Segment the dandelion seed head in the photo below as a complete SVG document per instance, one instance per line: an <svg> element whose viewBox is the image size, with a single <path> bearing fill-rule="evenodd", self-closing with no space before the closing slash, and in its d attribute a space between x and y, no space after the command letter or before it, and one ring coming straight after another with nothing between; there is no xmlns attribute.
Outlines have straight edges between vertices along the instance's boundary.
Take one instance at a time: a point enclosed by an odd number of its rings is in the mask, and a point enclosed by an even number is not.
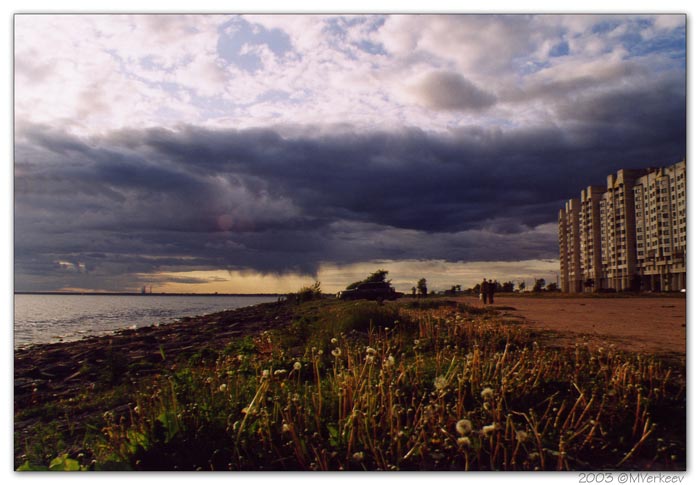
<svg viewBox="0 0 700 485"><path fill-rule="evenodd" d="M462 436L457 439L458 446L459 445L460 446L471 447L471 442L470 438L465 436Z"/></svg>
<svg viewBox="0 0 700 485"><path fill-rule="evenodd" d="M491 399L493 398L493 394L494 392L492 388L488 387L487 387L482 390L481 395L482 399Z"/></svg>
<svg viewBox="0 0 700 485"><path fill-rule="evenodd" d="M368 346L366 349L366 353L369 355L376 355L377 351L373 348Z"/></svg>
<svg viewBox="0 0 700 485"><path fill-rule="evenodd" d="M364 459L364 453L361 451L353 453L352 458L354 461L359 462L363 461Z"/></svg>
<svg viewBox="0 0 700 485"><path fill-rule="evenodd" d="M269 370L265 369L262 372L262 378L268 378L270 373Z"/></svg>
<svg viewBox="0 0 700 485"><path fill-rule="evenodd" d="M338 341L338 339L334 337L331 340L331 344L336 345L337 345Z"/></svg>
<svg viewBox="0 0 700 485"><path fill-rule="evenodd" d="M226 391L227 387L228 386L224 383L219 386L219 391L223 392Z"/></svg>
<svg viewBox="0 0 700 485"><path fill-rule="evenodd" d="M473 430L471 421L466 419L462 419L457 422L455 426L458 433L463 436L467 434Z"/></svg>
<svg viewBox="0 0 700 485"><path fill-rule="evenodd" d="M444 389L445 388L446 388L448 383L446 378L442 376L438 376L434 381L435 388L439 391Z"/></svg>
<svg viewBox="0 0 700 485"><path fill-rule="evenodd" d="M342 353L341 349L336 347L335 349L331 351L331 354L336 358L340 357Z"/></svg>
<svg viewBox="0 0 700 485"><path fill-rule="evenodd" d="M520 443L524 443L528 438L528 433L525 431L520 430L516 431L516 440Z"/></svg>
<svg viewBox="0 0 700 485"><path fill-rule="evenodd" d="M295 362L293 366L294 370L298 371L301 370L302 365L299 361Z"/></svg>
<svg viewBox="0 0 700 485"><path fill-rule="evenodd" d="M487 425L482 428L482 433L484 434L488 434L496 430L497 429L497 425L494 423L490 424L492 425Z"/></svg>
<svg viewBox="0 0 700 485"><path fill-rule="evenodd" d="M284 369L278 369L274 371L274 375L277 376L284 374L285 374L288 372Z"/></svg>

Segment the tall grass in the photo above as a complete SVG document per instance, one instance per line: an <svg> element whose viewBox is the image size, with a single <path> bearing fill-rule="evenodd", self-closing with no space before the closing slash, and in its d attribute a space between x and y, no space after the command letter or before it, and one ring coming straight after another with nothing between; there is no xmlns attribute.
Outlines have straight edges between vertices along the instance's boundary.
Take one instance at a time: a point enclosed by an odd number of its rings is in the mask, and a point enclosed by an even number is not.
<svg viewBox="0 0 700 485"><path fill-rule="evenodd" d="M323 304L305 307L304 325L261 335L252 350L235 355L222 353L213 365L179 367L155 379L135 400L128 419L116 420L106 414L102 440L93 444L94 468L160 470L527 470L654 469L682 469L685 465L685 388L682 368L668 367L651 357L628 355L612 347L590 349L584 346L557 350L537 345L536 337L521 326L504 324L493 312L478 311L467 306L422 308L364 302Z"/></svg>

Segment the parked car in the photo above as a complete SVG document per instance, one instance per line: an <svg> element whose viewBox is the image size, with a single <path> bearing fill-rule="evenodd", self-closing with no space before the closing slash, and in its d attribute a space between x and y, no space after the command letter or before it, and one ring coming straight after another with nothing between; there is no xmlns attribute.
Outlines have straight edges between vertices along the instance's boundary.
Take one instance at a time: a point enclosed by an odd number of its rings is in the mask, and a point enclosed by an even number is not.
<svg viewBox="0 0 700 485"><path fill-rule="evenodd" d="M359 284L356 288L345 290L339 294L339 298L345 300L367 299L368 300L394 300L404 295L403 293L395 291L388 282L370 282Z"/></svg>

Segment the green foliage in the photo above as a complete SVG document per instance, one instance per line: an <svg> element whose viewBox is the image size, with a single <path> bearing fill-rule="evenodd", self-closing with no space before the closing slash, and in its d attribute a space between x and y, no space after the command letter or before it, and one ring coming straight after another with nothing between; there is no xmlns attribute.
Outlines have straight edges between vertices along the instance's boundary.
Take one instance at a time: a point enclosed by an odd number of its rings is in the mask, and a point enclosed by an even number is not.
<svg viewBox="0 0 700 485"><path fill-rule="evenodd" d="M357 288L361 284L365 283L380 282L385 282L388 271L380 269L373 273L363 280L357 281L352 283L345 288L349 290Z"/></svg>
<svg viewBox="0 0 700 485"><path fill-rule="evenodd" d="M318 280L313 284L302 288L298 291L290 295L289 299L297 303L301 303L318 299L322 298L323 296L321 289L321 284Z"/></svg>
<svg viewBox="0 0 700 485"><path fill-rule="evenodd" d="M419 279L416 286L418 291L420 295L424 296L427 295L428 291L427 286L427 282L425 278L420 278L422 279Z"/></svg>
<svg viewBox="0 0 700 485"><path fill-rule="evenodd" d="M544 290L545 286L545 280L540 278L541 279L535 279L535 281L532 292L541 292Z"/></svg>

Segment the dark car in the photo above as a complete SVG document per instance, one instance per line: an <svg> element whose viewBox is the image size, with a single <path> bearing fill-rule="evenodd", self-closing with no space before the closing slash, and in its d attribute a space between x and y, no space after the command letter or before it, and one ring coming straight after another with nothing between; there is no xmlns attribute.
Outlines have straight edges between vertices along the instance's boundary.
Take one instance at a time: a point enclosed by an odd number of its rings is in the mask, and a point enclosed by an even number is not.
<svg viewBox="0 0 700 485"><path fill-rule="evenodd" d="M345 300L365 299L372 300L394 300L402 296L404 293L397 292L391 287L389 283L383 282L369 282L359 284L356 288L345 290L339 294L339 298Z"/></svg>

